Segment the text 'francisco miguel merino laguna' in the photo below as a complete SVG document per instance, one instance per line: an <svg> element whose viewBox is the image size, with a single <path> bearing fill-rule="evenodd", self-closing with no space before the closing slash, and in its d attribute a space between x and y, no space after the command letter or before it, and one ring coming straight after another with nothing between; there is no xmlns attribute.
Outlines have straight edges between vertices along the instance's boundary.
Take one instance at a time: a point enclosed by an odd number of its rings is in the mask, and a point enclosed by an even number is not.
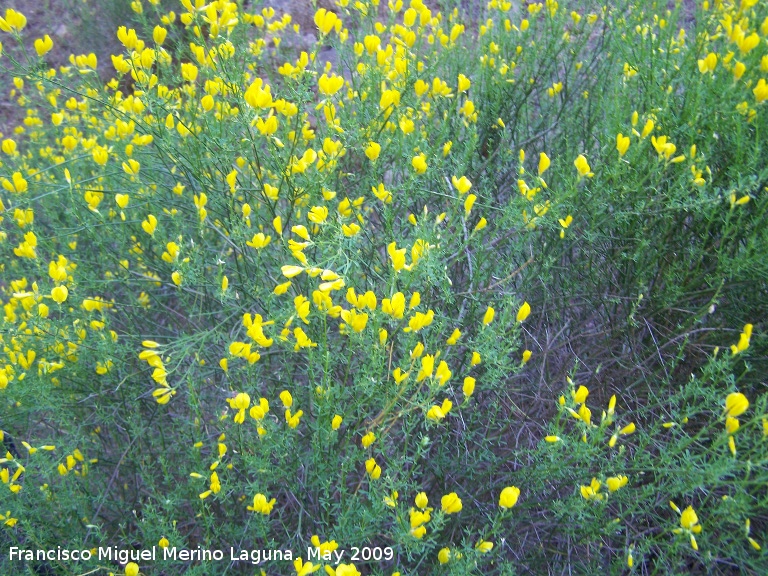
<svg viewBox="0 0 768 576"><path fill-rule="evenodd" d="M247 562L256 565L268 561L294 561L293 550L271 549L241 549L229 548L227 556L223 550L201 548L191 549L172 547L160 548L160 554L156 545L145 549L122 549L115 547L101 547L92 550L59 548L44 550L35 550L11 547L9 551L9 561L61 561L86 562L90 560L116 562L123 564L130 562L144 562L162 560L188 562L236 561ZM314 547L309 547L306 556L308 560L321 560L339 563L346 554L345 550L321 551Z"/></svg>

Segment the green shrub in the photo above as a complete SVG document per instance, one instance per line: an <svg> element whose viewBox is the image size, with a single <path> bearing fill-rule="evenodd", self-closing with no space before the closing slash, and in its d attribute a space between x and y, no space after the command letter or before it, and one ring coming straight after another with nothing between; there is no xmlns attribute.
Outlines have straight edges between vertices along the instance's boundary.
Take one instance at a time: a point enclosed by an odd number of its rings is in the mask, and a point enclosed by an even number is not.
<svg viewBox="0 0 768 576"><path fill-rule="evenodd" d="M1 276L0 436L8 453L0 461L2 573L220 574L225 573L458 574L678 572L761 573L768 516L768 415L762 323L768 300L767 186L768 10L752 0L707 3L692 16L654 2L603 7L589 2L518 4L493 0L479 12L461 13L463 5L337 0L334 10L316 9L314 30L303 30L270 7L183 0L179 13L137 0L131 4L140 25L116 31L125 53L111 57L115 78L101 80L93 54L72 55L70 67L48 68L49 42L26 34L23 16L9 8L0 22L5 44L0 66L14 78L8 99L27 111L23 124L2 138L0 216ZM91 559L66 558L59 550L91 550ZM53 553L31 560L11 548Z"/></svg>

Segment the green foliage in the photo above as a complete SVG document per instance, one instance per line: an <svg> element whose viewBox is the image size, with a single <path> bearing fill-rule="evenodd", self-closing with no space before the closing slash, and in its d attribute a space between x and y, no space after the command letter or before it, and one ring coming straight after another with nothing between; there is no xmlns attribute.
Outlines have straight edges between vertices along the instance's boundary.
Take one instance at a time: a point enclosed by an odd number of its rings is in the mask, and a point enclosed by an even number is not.
<svg viewBox="0 0 768 576"><path fill-rule="evenodd" d="M756 2L715 2L687 15L656 2L603 7L587 2L473 5L337 1L335 11L317 10L311 30L268 7L182 1L182 7L131 3L135 24L116 31L125 53L112 56L113 78L100 78L93 54L72 55L70 67L49 68L49 44L28 34L23 16L9 8L3 17L2 71L15 79L8 98L27 112L14 134L0 135L0 304L0 436L7 452L0 462L1 573L102 573L151 574L293 573L364 574L499 574L564 572L761 573L768 522L768 405L764 324L768 289L767 146L768 11ZM94 550L91 560L13 558L4 550L58 550ZM291 559L231 560L230 553L289 550ZM221 551L224 559L165 557L166 550ZM131 558L127 551L154 549L155 559ZM309 556L316 551L346 553L334 561Z"/></svg>

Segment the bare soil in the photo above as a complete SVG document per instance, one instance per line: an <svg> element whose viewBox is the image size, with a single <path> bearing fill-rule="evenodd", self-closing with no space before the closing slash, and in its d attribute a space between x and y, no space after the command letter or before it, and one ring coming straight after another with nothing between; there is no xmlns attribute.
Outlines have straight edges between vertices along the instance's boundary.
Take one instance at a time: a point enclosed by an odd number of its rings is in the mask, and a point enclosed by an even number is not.
<svg viewBox="0 0 768 576"><path fill-rule="evenodd" d="M24 49L31 58L36 58L33 45L34 40L48 34L53 41L54 47L45 57L45 63L54 68L69 65L69 55L95 53L99 63L98 70L102 77L109 76L111 69L110 55L121 50L115 34L121 17L125 16L129 19L130 9L128 1L112 2L100 0L11 0L7 3L3 2L3 15L6 8L12 8L26 15L27 24L22 33L24 44L23 50L9 34L1 33L0 40L5 48L0 64L0 134L10 134L23 119L25 112L8 96L13 87L12 80L13 74L2 69L12 67L10 56L25 61Z"/></svg>

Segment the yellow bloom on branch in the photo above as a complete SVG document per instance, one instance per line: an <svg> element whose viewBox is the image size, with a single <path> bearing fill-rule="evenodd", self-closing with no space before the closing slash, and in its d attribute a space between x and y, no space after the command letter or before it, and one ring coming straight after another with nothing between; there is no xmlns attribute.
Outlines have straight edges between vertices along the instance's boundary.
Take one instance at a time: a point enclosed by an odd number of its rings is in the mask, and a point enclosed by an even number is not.
<svg viewBox="0 0 768 576"><path fill-rule="evenodd" d="M271 512L273 507L276 502L275 497L268 501L265 495L259 493L254 496L252 506L248 506L247 509L256 513L264 515L269 515Z"/></svg>
<svg viewBox="0 0 768 576"><path fill-rule="evenodd" d="M525 321L529 315L531 311L531 307L526 300L520 308L517 313L516 319L519 324Z"/></svg>
<svg viewBox="0 0 768 576"><path fill-rule="evenodd" d="M35 50L37 54L41 57L48 53L53 47L53 42L49 35L46 34L43 38L35 40L34 45Z"/></svg>
<svg viewBox="0 0 768 576"><path fill-rule="evenodd" d="M585 156L580 155L574 160L574 164L579 174L579 178L588 177L590 178L594 176L594 174L591 170L590 166Z"/></svg>
<svg viewBox="0 0 768 576"><path fill-rule="evenodd" d="M451 180L454 187L462 195L468 192L472 186L471 182L466 176L462 176L458 178L454 175Z"/></svg>
<svg viewBox="0 0 768 576"><path fill-rule="evenodd" d="M499 499L499 506L502 508L507 509L511 508L515 506L518 500L520 493L520 489L514 486L509 486L504 488L501 492Z"/></svg>
<svg viewBox="0 0 768 576"><path fill-rule="evenodd" d="M698 60L698 66L699 70L702 74L711 73L714 71L718 61L717 54L713 53L709 53L705 58Z"/></svg>
<svg viewBox="0 0 768 576"><path fill-rule="evenodd" d="M622 158L627 151L630 145L630 139L628 136L624 136L622 133L618 133L616 140L616 148Z"/></svg>
<svg viewBox="0 0 768 576"><path fill-rule="evenodd" d="M428 166L426 160L425 154L421 153L418 155L413 157L411 162L414 169L417 174L422 174L426 172Z"/></svg>
<svg viewBox="0 0 768 576"><path fill-rule="evenodd" d="M66 286L63 285L53 288L51 292L51 298L60 305L65 302L68 296L68 290Z"/></svg>
<svg viewBox="0 0 768 576"><path fill-rule="evenodd" d="M461 500L455 492L444 495L441 499L441 507L443 511L447 514L451 514L460 512L463 506Z"/></svg>
<svg viewBox="0 0 768 576"><path fill-rule="evenodd" d="M5 17L0 17L0 30L9 33L18 33L26 26L27 20L23 14L12 9L8 8L5 13Z"/></svg>
<svg viewBox="0 0 768 576"><path fill-rule="evenodd" d="M728 417L734 418L739 416L747 410L749 406L749 402L745 395L735 391L727 396L725 402L725 415Z"/></svg>
<svg viewBox="0 0 768 576"><path fill-rule="evenodd" d="M365 150L365 154L371 161L375 161L379 157L381 150L381 145L375 142L371 141L368 144Z"/></svg>

